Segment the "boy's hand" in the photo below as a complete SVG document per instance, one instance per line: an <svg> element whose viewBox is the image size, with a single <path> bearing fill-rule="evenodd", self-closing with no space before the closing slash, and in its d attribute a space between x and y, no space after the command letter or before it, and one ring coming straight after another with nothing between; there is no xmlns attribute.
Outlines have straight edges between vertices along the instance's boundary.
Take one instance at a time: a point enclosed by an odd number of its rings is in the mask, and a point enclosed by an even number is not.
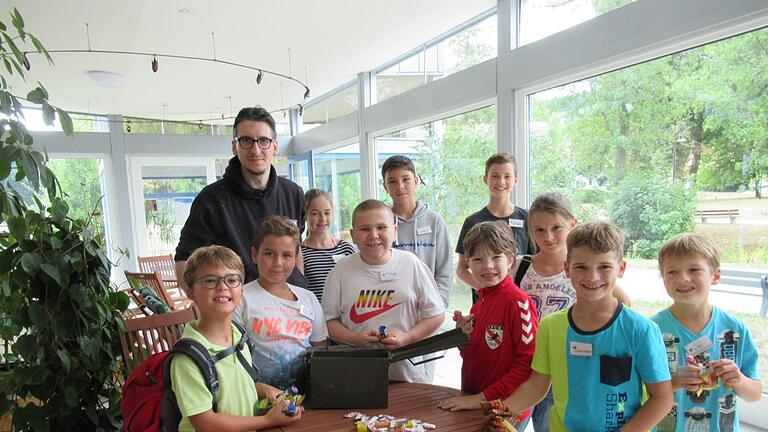
<svg viewBox="0 0 768 432"><path fill-rule="evenodd" d="M470 314L471 315L464 316L458 311L454 312L454 319L456 322L456 327L462 330L467 336L471 336L473 330L474 322L474 315ZM455 313L459 312L458 314Z"/></svg>
<svg viewBox="0 0 768 432"><path fill-rule="evenodd" d="M397 335L390 333L387 337L379 340L379 344L380 342L386 350L391 351L395 350L410 343L407 334L401 334Z"/></svg>
<svg viewBox="0 0 768 432"><path fill-rule="evenodd" d="M741 386L744 382L745 377L744 376L736 363L729 359L720 359L710 362L710 366L714 369L713 375L723 380L726 385L733 388Z"/></svg>
<svg viewBox="0 0 768 432"><path fill-rule="evenodd" d="M291 416L286 415L283 411L291 402L288 400L283 400L276 404L264 417L274 426L286 425L298 421L301 417L303 409L302 406L296 407L295 415Z"/></svg>
<svg viewBox="0 0 768 432"><path fill-rule="evenodd" d="M265 391L267 397L270 402L272 402L276 401L279 396L283 393L282 391L270 385L263 383L261 383L263 387L262 390Z"/></svg>
<svg viewBox="0 0 768 432"><path fill-rule="evenodd" d="M697 391L700 385L705 384L705 380L701 377L701 370L699 367L692 365L682 365L678 370L678 371L672 374L672 381L673 389L685 388L688 391Z"/></svg>
<svg viewBox="0 0 768 432"><path fill-rule="evenodd" d="M480 409L481 407L480 403L486 400L482 392L480 394L455 397L443 400L439 402L438 407L444 410L452 411L469 410Z"/></svg>
<svg viewBox="0 0 768 432"><path fill-rule="evenodd" d="M379 333L375 330L371 330L369 331L363 331L356 334L357 335L358 343L355 345L363 345L374 344L379 342Z"/></svg>

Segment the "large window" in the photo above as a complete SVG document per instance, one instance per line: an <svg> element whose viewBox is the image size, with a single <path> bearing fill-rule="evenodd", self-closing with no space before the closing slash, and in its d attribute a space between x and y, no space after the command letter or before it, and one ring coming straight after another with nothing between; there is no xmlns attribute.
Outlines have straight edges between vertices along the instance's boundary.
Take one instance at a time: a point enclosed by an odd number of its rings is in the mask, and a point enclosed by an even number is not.
<svg viewBox="0 0 768 432"><path fill-rule="evenodd" d="M85 158L71 158L67 159L51 159L47 165L54 173L59 181L64 198L69 206L69 217L89 221L88 227L93 234L97 235L102 247L107 246L103 200L102 179L103 168L101 159Z"/></svg>
<svg viewBox="0 0 768 432"><path fill-rule="evenodd" d="M482 180L484 161L496 151L495 105L378 137L375 141L378 160L377 174L379 187L379 198L391 204L391 200L383 188L379 172L383 163L390 155L400 154L413 158L417 173L424 181L417 189L417 199L423 201L444 218L448 226L452 251L464 220L470 214L479 210L488 203L488 192ZM450 307L467 311L471 305L469 288L455 278Z"/></svg>
<svg viewBox="0 0 768 432"><path fill-rule="evenodd" d="M560 190L574 202L578 219L611 218L622 227L627 237L627 254L632 260L621 284L634 297L649 303L648 311L657 311L670 302L653 261L662 242L680 232L693 231L714 238L724 250L723 271L741 270L760 274L768 274L768 201L764 197L768 190L768 96L764 86L768 79L768 30L764 29L606 74L529 95L529 130L532 195L549 190ZM750 327L762 353L768 352L768 327L757 315L761 298L732 293L745 290L725 280L712 289L711 302L740 316ZM768 358L761 356L761 376L768 374ZM759 287L750 291L759 296ZM720 215L707 216L708 210Z"/></svg>
<svg viewBox="0 0 768 432"><path fill-rule="evenodd" d="M520 27L520 45L531 43L591 19L597 16L632 2L634 0L522 0Z"/></svg>
<svg viewBox="0 0 768 432"><path fill-rule="evenodd" d="M357 110L358 106L358 86L356 82L326 97L320 98L317 102L313 101L309 106L304 109L300 131L301 132L314 128L331 120L340 117Z"/></svg>
<svg viewBox="0 0 768 432"><path fill-rule="evenodd" d="M361 200L360 155L359 144L355 143L323 152L314 155L314 169L315 187L326 191L331 195L334 208L334 218L332 232L350 241L349 230L351 226L351 215L354 208Z"/></svg>
<svg viewBox="0 0 768 432"><path fill-rule="evenodd" d="M497 37L496 14L484 18L472 26L432 44L426 45L416 53L397 63L375 72L375 89L376 103L406 92L412 89L496 57L497 53Z"/></svg>

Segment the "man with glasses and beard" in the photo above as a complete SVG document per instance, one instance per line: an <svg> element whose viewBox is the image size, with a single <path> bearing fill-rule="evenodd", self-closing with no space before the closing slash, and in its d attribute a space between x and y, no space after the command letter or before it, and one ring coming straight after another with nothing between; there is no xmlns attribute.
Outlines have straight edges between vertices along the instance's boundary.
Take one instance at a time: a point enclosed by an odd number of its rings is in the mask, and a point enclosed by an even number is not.
<svg viewBox="0 0 768 432"><path fill-rule="evenodd" d="M275 122L270 113L260 106L242 108L235 119L231 144L234 157L230 159L223 178L205 187L197 196L192 205L189 216L181 232L175 256L177 276L183 275L187 259L196 248L213 244L225 246L235 251L241 258L245 266L245 284L258 278L258 269L250 258L251 244L256 227L266 217L272 215L284 216L297 224L299 230L303 231L305 216L305 207L303 190L299 185L278 175L272 164L273 159L278 152L278 146ZM307 287L307 281L299 270L295 268L286 282L301 287ZM181 288L185 288L182 277L177 277ZM300 255L296 261L302 263Z"/></svg>

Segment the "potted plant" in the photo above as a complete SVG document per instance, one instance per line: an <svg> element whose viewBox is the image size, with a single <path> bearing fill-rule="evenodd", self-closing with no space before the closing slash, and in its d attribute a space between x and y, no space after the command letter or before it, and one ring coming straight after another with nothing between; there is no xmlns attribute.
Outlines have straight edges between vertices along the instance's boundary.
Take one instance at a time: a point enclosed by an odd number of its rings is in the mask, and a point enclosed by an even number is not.
<svg viewBox="0 0 768 432"><path fill-rule="evenodd" d="M119 427L118 357L120 353L118 331L125 329L121 314L128 306L128 296L114 290L109 280L111 264L89 229L90 220L74 220L68 216L68 205L61 195L56 177L46 165L46 156L32 149L32 138L21 121L23 117L21 98L12 94L5 74L23 77L30 68L28 54L37 55L51 62L51 58L39 40L25 30L22 15L15 9L10 13L12 28L0 20L0 54L3 64L0 70L0 164L0 226L7 226L7 232L0 236L0 340L9 346L9 351L0 354L0 417L10 413L14 430L22 431L114 430ZM53 124L56 116L65 133L72 134L72 121L65 111L50 104L48 92L40 83L26 95L27 104L40 106L46 124ZM32 47L33 51L25 52L24 47Z"/></svg>

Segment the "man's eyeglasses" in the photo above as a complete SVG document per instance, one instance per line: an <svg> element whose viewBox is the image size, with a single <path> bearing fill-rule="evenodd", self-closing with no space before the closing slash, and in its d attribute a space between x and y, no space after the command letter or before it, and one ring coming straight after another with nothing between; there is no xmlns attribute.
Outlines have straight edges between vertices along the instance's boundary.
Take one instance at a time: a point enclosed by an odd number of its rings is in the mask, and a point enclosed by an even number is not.
<svg viewBox="0 0 768 432"><path fill-rule="evenodd" d="M241 148L245 149L249 149L253 147L255 141L258 147L265 150L269 148L274 141L272 138L265 137L261 137L253 138L249 136L234 137L238 142Z"/></svg>
<svg viewBox="0 0 768 432"><path fill-rule="evenodd" d="M223 277L219 277L214 275L206 275L199 278L198 279L206 289L212 290L217 288L220 282L223 280L225 285L231 289L239 288L242 284L242 277L238 274L229 274Z"/></svg>

